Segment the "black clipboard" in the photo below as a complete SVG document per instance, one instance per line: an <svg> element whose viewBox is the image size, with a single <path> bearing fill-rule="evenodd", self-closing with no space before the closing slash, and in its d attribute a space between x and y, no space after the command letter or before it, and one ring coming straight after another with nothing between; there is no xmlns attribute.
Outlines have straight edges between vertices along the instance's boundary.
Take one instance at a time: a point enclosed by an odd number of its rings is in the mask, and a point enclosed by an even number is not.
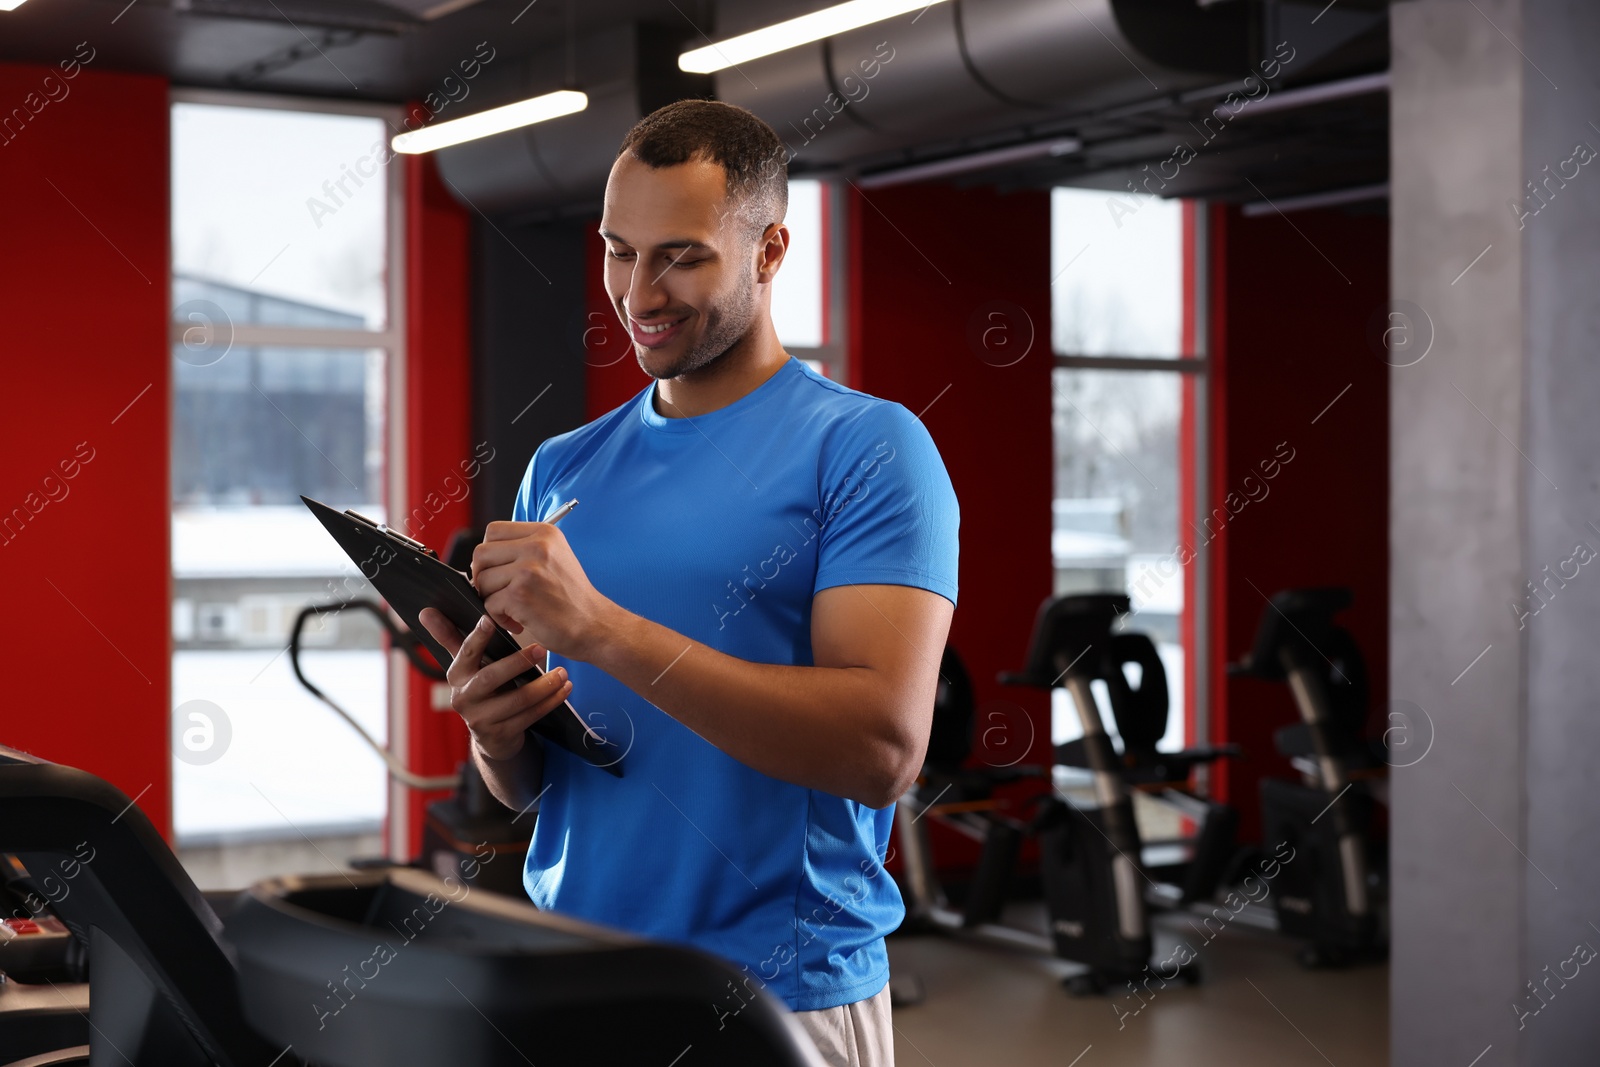
<svg viewBox="0 0 1600 1067"><path fill-rule="evenodd" d="M342 512L302 495L301 499L371 583L440 664L441 669L448 669L454 657L420 624L420 610L430 606L439 610L465 635L488 613L466 574L443 563L431 549L351 510ZM621 778L622 774L622 750L589 728L568 701L529 727L529 731L564 748L586 762ZM521 647L507 631L495 624L484 653L492 662L521 651ZM505 692L539 678L545 671L536 664L507 684Z"/></svg>

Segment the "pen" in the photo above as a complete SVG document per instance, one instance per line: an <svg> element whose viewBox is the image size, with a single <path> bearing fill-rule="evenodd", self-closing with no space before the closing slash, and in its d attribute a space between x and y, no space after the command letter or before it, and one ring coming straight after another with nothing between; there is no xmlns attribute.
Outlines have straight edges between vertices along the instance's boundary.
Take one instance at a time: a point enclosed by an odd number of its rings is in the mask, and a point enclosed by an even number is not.
<svg viewBox="0 0 1600 1067"><path fill-rule="evenodd" d="M547 518L542 521L552 525L556 524L577 506L578 500L574 498L561 506Z"/></svg>

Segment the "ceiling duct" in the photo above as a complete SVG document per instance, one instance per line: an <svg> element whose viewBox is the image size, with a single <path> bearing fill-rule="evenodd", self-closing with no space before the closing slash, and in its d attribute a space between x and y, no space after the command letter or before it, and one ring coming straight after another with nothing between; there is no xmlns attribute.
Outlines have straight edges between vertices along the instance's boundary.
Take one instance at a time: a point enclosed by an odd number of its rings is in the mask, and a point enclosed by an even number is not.
<svg viewBox="0 0 1600 1067"><path fill-rule="evenodd" d="M655 108L681 98L711 96L712 78L678 71L677 58L693 35L692 28L632 23L577 39L569 53L566 46L547 49L513 65L487 67L474 90L475 112L563 88L579 88L589 95L588 107L579 113L433 152L441 176L461 203L485 214L527 213L598 204L619 144L632 125ZM445 109L440 121L460 116Z"/></svg>
<svg viewBox="0 0 1600 1067"><path fill-rule="evenodd" d="M790 150L792 174L849 167L864 172L908 168L971 153L1037 143L1059 145L1085 116L1185 100L1185 94L1235 86L1260 70L1279 40L1291 39L1295 57L1286 82L1317 79L1319 60L1386 21L1384 9L1329 10L1324 3L1169 0L948 0L915 12L730 67L709 76L679 72L676 57L706 40L690 24L629 24L576 42L574 86L590 94L585 112L436 152L441 172L463 202L486 213L551 214L598 205L619 142L633 123L658 106L680 98L713 96L748 108L771 124ZM524 63L486 70L480 110L567 86L568 49L556 46ZM724 39L816 10L820 0L718 0L712 39Z"/></svg>
<svg viewBox="0 0 1600 1067"><path fill-rule="evenodd" d="M291 26L389 35L407 33L423 24L423 16L404 9L406 5L382 3L377 0L173 0L172 9L177 14L186 16L235 18L269 23L279 27L287 21Z"/></svg>
<svg viewBox="0 0 1600 1067"><path fill-rule="evenodd" d="M718 72L717 97L746 106L770 122L790 147L798 170L835 165L856 157L1007 129L1067 112L1078 113L1190 89L1250 74L1253 4L1230 3L1202 9L1191 0L952 0L906 15ZM784 16L767 7L722 0L717 34L729 36Z"/></svg>

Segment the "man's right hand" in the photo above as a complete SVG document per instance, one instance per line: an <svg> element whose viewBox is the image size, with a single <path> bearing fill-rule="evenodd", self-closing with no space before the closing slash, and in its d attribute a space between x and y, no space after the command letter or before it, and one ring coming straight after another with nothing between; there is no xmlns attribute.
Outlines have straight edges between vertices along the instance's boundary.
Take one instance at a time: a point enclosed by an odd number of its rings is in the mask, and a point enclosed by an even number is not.
<svg viewBox="0 0 1600 1067"><path fill-rule="evenodd" d="M446 673L446 681L451 687L451 706L463 717L480 752L494 760L510 760L523 749L526 729L562 704L572 689L564 668L559 667L534 681L504 693L496 692L505 684L545 658L547 650L535 644L526 645L513 655L485 664L483 655L493 627L487 615L464 639L456 628L438 609L426 608L420 613L419 621L454 657Z"/></svg>

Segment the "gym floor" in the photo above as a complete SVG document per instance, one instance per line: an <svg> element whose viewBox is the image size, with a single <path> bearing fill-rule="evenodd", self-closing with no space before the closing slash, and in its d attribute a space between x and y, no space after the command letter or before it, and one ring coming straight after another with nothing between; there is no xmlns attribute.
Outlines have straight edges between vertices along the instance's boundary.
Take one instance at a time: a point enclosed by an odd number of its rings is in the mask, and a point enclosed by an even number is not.
<svg viewBox="0 0 1600 1067"><path fill-rule="evenodd" d="M915 974L925 990L922 1003L894 1010L897 1067L1113 1067L1169 1063L1192 1067L1328 1067L1381 1067L1388 1064L1388 966L1381 964L1312 972L1298 965L1293 945L1271 933L1232 924L1203 947L1177 916L1155 918L1156 959L1166 959L1180 937L1195 947L1204 978L1197 987L1174 982L1145 995L1143 1011L1126 988L1100 997L1075 998L1059 985L1059 978L1076 968L1061 961L970 937L935 934L889 937L888 950L896 982ZM1022 909L1007 915L1008 922L1027 923L1031 917Z"/></svg>

